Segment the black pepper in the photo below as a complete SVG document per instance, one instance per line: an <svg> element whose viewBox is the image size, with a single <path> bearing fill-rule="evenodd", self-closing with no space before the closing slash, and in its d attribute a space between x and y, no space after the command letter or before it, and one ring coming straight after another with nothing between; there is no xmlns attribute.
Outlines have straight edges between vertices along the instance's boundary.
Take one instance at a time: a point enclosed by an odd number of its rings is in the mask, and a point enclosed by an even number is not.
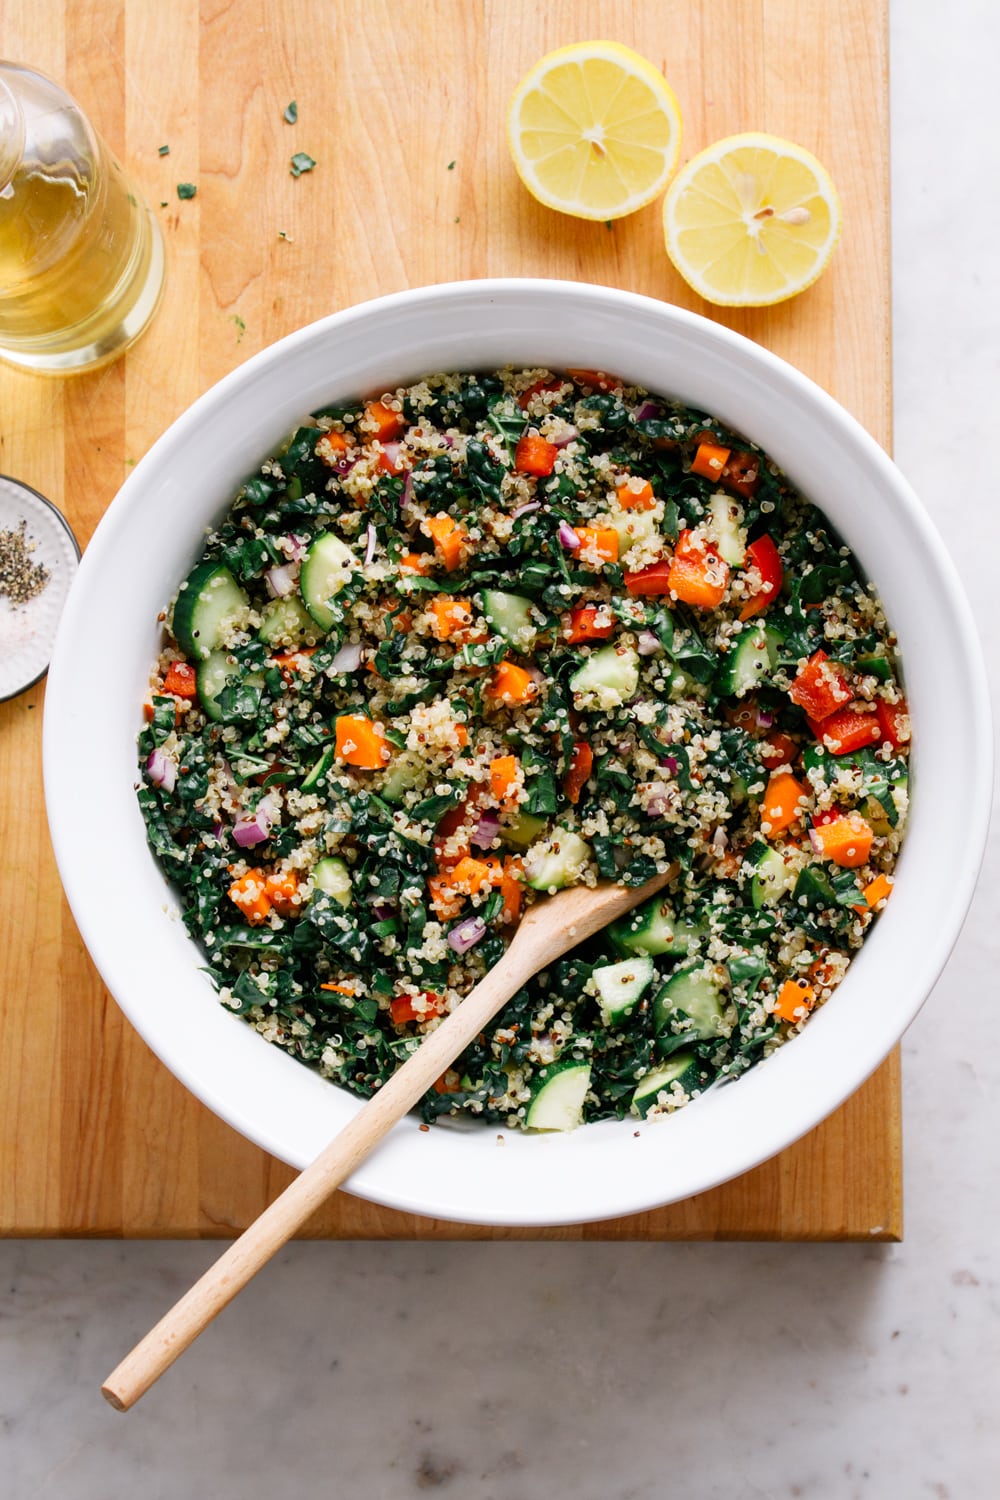
<svg viewBox="0 0 1000 1500"><path fill-rule="evenodd" d="M40 594L49 580L49 571L40 563L32 562L30 556L37 544L27 535L26 522L22 520L17 530L0 530L0 597L8 597L15 606L24 604Z"/></svg>

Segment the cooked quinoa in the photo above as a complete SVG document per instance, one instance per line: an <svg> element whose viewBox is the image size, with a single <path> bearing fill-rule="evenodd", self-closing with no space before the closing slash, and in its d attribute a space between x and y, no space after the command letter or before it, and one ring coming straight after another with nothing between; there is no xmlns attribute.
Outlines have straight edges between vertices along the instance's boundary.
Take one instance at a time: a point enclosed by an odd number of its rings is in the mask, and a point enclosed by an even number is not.
<svg viewBox="0 0 1000 1500"><path fill-rule="evenodd" d="M423 1099L424 1119L463 1112L517 1127L566 1128L581 1120L662 1113L743 1072L793 1036L839 983L889 895L907 807L909 725L893 633L847 547L760 449L715 421L597 371L506 370L486 375L432 375L411 386L316 412L246 482L165 614L165 646L150 676L139 795L152 847L175 886L222 1002L272 1042L354 1092L368 1097L495 963L525 904L562 885L612 880L638 885L675 864L680 872L661 895L534 978Z"/></svg>

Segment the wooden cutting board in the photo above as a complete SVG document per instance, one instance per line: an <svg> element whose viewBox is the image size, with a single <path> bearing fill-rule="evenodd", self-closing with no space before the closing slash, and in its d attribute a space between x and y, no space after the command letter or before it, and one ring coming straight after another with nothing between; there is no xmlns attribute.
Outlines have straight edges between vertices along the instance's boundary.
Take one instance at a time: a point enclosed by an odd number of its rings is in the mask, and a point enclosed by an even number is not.
<svg viewBox="0 0 1000 1500"><path fill-rule="evenodd" d="M188 0L6 0L0 18L0 56L35 64L66 84L149 194L169 250L166 298L152 329L123 363L71 381L47 381L0 367L0 471L27 481L62 506L84 545L126 474L166 426L212 383L266 344L314 318L378 294L444 280L491 275L540 275L608 283L681 304L716 317L792 361L840 399L885 446L890 438L887 37L886 0L557 0L233 0L228 6ZM0 901L4 938L0 961L0 1231L13 1235L228 1236L251 1220L291 1175L199 1106L144 1047L99 981L62 898L47 835L39 767L43 687L0 707ZM658 205L610 228L543 211L523 190L506 155L504 105L519 76L547 49L599 35L630 44L664 69L678 95L685 121L684 157L723 135L755 127L788 136L815 151L830 169L844 200L844 241L828 274L801 298L772 310L722 315L694 298L664 257ZM897 1239L901 1233L900 1096L897 1053L841 1111L777 1159L717 1190L669 1208L613 1222L543 1231L494 1230L422 1220L340 1194L310 1228L316 1237ZM302 149L317 160L314 172L293 179L288 159ZM178 201L176 183L196 183L195 199ZM295 98L299 123L285 124L281 112Z"/></svg>

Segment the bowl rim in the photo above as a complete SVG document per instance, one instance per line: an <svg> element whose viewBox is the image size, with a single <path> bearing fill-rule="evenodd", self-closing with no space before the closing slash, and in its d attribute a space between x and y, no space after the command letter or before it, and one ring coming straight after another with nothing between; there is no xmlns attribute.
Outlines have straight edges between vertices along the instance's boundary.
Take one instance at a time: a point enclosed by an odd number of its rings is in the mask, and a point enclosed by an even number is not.
<svg viewBox="0 0 1000 1500"><path fill-rule="evenodd" d="M988 678L972 614L956 572L933 522L894 463L858 421L813 381L777 355L709 318L639 294L584 282L515 277L439 283L374 298L310 323L263 349L211 386L166 429L123 483L88 545L63 615L49 671L43 745L45 792L53 845L67 898L98 970L130 1022L170 1070L214 1112L271 1153L304 1166L302 1155L292 1156L249 1113L211 1087L190 1056L166 1048L154 1020L131 994L122 994L112 926L95 919L95 896L87 890L66 811L75 789L60 750L67 720L72 661L92 586L113 548L120 521L141 503L145 482L219 405L249 388L261 373L368 320L467 300L470 306L535 296L653 319L714 347L721 355L757 369L807 403L856 450L860 462L893 494L944 595L949 626L972 690L967 701L969 740L964 795L966 834L963 860L950 888L946 917L926 941L919 993L896 1008L896 1021L839 1080L817 1078L811 1102L794 1131L776 1121L732 1147L723 1167L708 1173L679 1168L668 1193L649 1185L638 1191L633 1175L604 1171L600 1203L589 1202L584 1182L557 1207L540 1202L456 1204L454 1190L407 1186L391 1139L355 1172L345 1189L376 1202L418 1214L473 1223L534 1226L599 1220L650 1209L712 1188L764 1162L810 1131L856 1090L883 1061L932 989L957 939L972 898L985 849L992 792L992 737ZM823 1007L795 1042L740 1079L742 1095L755 1097L764 1075L770 1087L825 1019ZM511 1163L528 1148L537 1151L555 1171L566 1156L567 1140L501 1133ZM619 1121L587 1126L588 1154L602 1161L608 1150L606 1125L620 1132ZM696 1118L708 1095L671 1117L671 1123ZM642 1130L641 1153L653 1162L646 1144L656 1131ZM337 1089L356 1113L362 1102Z"/></svg>

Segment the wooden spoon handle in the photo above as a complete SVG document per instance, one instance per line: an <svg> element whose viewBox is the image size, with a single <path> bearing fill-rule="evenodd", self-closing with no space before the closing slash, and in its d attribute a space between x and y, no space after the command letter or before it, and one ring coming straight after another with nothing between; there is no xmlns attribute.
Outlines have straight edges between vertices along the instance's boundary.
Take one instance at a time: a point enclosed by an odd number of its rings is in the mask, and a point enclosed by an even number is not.
<svg viewBox="0 0 1000 1500"><path fill-rule="evenodd" d="M102 1387L102 1394L117 1410L128 1410L372 1151L391 1128L407 1113L539 965L528 946L512 943L506 954L462 1002L360 1110L319 1155L205 1273L114 1370Z"/></svg>

